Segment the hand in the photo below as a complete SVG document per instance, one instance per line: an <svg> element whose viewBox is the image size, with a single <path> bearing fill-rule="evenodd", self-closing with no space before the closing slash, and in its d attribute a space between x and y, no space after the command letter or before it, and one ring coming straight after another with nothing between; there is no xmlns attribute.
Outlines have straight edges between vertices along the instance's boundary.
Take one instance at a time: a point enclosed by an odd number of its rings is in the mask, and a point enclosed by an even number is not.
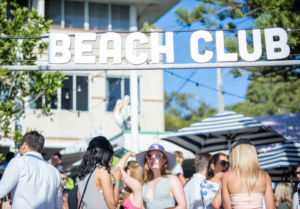
<svg viewBox="0 0 300 209"><path fill-rule="evenodd" d="M119 197L118 203L121 205L123 205L123 203L124 201L122 196L120 194Z"/></svg>
<svg viewBox="0 0 300 209"><path fill-rule="evenodd" d="M112 174L114 178L116 183L120 183L121 181L122 175L120 167L117 167L116 172L115 173L111 172L111 174Z"/></svg>
<svg viewBox="0 0 300 209"><path fill-rule="evenodd" d="M134 152L130 152L130 157L132 157L136 156L136 153Z"/></svg>

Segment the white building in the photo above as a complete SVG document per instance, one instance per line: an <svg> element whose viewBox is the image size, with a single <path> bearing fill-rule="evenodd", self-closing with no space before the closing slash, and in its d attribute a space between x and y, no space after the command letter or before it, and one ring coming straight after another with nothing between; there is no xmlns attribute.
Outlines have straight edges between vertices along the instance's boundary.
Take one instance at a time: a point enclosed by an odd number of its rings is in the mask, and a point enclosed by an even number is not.
<svg viewBox="0 0 300 209"><path fill-rule="evenodd" d="M119 127L114 120L113 115L115 104L118 99L123 99L125 95L130 95L130 71L117 71L95 72L77 71L66 73L66 80L62 81L64 85L50 101L45 101L45 98L41 98L29 108L25 110L23 122L23 130L24 134L27 127L34 128L42 132L46 139L46 143L43 153L45 159L49 159L52 153L75 144L94 133L103 135L109 139L123 131ZM21 6L33 7L47 19L53 19L50 32L70 34L103 31L135 31L140 29L145 21L152 24L176 4L179 0L97 0L31 0L19 1ZM165 131L164 120L163 70L144 71L138 70L139 120L140 132L162 133ZM40 112L39 108L42 103L51 106L54 115L50 117L37 117ZM0 152L5 153L14 146L11 140L1 140ZM93 45L94 51L89 55L96 55L97 63L99 59L99 40L102 34L97 34L97 41L88 43ZM151 61L150 46L151 40L148 36L149 43L142 46L138 45L137 53L144 52L148 53L148 60ZM125 40L127 33L120 33L122 37L122 65L128 64L124 57L125 53ZM48 65L48 54L46 50L38 61L36 65ZM72 44L71 46L72 58L68 65L74 65L74 38L71 37ZM109 59L107 64L111 64L113 59ZM109 47L113 47L113 43L109 43ZM162 36L159 43L162 44Z"/></svg>

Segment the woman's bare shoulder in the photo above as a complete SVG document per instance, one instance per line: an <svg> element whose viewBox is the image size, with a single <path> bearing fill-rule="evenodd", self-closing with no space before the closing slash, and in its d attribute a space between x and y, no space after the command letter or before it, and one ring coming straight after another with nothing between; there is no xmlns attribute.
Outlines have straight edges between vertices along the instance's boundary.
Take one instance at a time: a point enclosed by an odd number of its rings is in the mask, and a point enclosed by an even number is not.
<svg viewBox="0 0 300 209"><path fill-rule="evenodd" d="M109 175L109 173L107 169L105 168L107 167L101 166L100 166L96 168L95 174L98 175Z"/></svg>
<svg viewBox="0 0 300 209"><path fill-rule="evenodd" d="M233 170L229 170L231 171L228 171L224 173L222 178L226 179L230 179L234 177L234 175L235 175Z"/></svg>

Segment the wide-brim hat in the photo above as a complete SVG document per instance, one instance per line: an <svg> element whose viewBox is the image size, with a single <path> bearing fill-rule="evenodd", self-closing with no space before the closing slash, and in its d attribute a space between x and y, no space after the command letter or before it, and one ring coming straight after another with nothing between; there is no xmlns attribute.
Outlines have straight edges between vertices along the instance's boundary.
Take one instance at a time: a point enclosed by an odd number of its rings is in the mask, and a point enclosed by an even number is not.
<svg viewBox="0 0 300 209"><path fill-rule="evenodd" d="M170 170L174 167L176 163L176 159L174 155L166 151L165 151L164 147L156 143L153 143L146 151L136 154L136 160L140 166L144 168L144 160L146 153L150 152L148 151L157 150L163 152L166 156L168 160L168 162L167 169Z"/></svg>

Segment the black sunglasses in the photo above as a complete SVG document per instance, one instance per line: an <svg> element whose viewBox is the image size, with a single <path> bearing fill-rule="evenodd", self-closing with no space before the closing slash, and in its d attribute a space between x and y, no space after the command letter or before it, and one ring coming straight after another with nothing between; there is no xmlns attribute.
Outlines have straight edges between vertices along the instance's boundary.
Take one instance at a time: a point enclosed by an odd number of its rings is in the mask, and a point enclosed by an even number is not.
<svg viewBox="0 0 300 209"><path fill-rule="evenodd" d="M22 142L19 144L17 144L17 148L20 149L20 146L24 143Z"/></svg>
<svg viewBox="0 0 300 209"><path fill-rule="evenodd" d="M228 166L229 167L230 166L228 161L222 160L216 162L219 162L222 166L223 167Z"/></svg>
<svg viewBox="0 0 300 209"><path fill-rule="evenodd" d="M296 175L300 174L300 172L296 172L295 171Z"/></svg>

